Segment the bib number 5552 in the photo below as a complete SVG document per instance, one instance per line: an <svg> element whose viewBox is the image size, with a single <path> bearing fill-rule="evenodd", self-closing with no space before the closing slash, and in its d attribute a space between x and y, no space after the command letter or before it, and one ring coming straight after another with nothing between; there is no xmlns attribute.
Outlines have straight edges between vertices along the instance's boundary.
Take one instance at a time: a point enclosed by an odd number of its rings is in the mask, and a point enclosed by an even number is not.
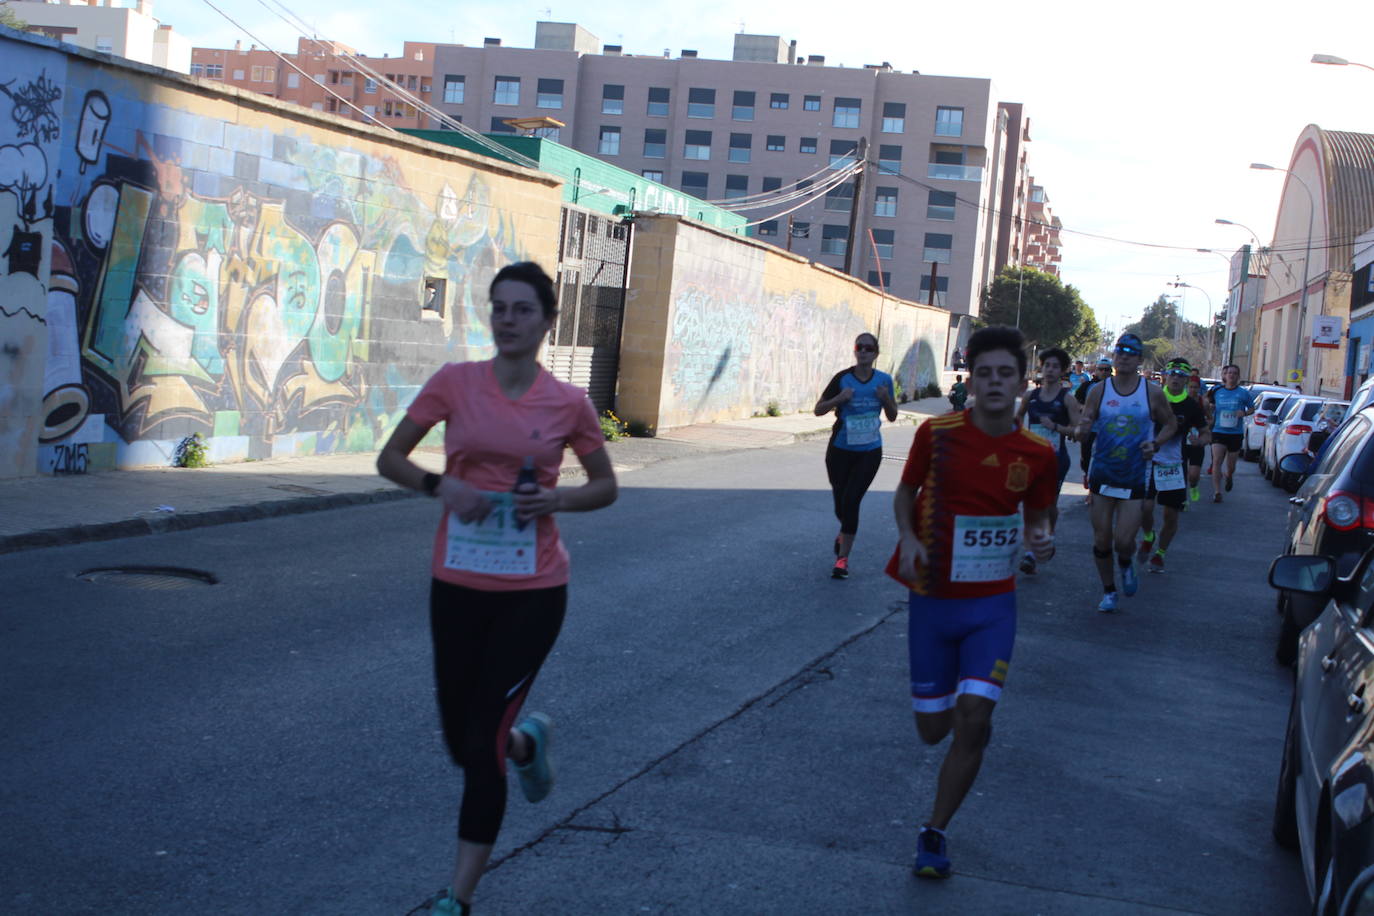
<svg viewBox="0 0 1374 916"><path fill-rule="evenodd" d="M994 530L984 529L980 531L968 530L963 531L963 544L967 547L1000 547L1020 543L1020 533L1018 528L1013 527Z"/></svg>

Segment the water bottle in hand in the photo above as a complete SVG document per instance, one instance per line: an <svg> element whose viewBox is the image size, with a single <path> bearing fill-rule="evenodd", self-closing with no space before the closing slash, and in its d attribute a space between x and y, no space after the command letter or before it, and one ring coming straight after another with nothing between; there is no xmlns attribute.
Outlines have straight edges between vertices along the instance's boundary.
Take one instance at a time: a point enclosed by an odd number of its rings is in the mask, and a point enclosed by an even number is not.
<svg viewBox="0 0 1374 916"><path fill-rule="evenodd" d="M526 456L519 472L512 493L532 492L530 488L537 492L538 487L533 456ZM522 531L528 522L516 516L516 529Z"/></svg>

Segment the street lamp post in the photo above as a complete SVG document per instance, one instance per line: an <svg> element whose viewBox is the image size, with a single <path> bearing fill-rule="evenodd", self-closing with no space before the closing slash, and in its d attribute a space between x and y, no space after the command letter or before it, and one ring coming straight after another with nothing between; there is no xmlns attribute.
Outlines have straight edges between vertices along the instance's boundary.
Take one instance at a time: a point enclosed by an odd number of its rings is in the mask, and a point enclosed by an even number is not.
<svg viewBox="0 0 1374 916"><path fill-rule="evenodd" d="M1206 290L1181 280L1168 284L1172 286L1193 289L1203 293L1206 298L1208 306L1208 323L1204 326L1207 337L1207 343L1206 370L1212 369L1211 361L1213 350L1212 342L1214 330L1213 325L1214 318L1213 307L1210 297Z"/></svg>
<svg viewBox="0 0 1374 916"><path fill-rule="evenodd" d="M1307 310L1307 289L1310 263L1315 202L1310 189L1303 180L1292 171L1262 163L1252 163L1249 168L1257 170L1271 170L1284 172L1299 183L1309 198L1309 213L1307 239L1305 249L1299 310L1299 321L1295 336L1295 368L1301 370L1305 368L1305 362L1302 342Z"/></svg>
<svg viewBox="0 0 1374 916"><path fill-rule="evenodd" d="M1311 63L1338 66L1354 66L1366 69L1374 70L1374 66L1351 61L1334 55L1320 54L1314 54L1311 59Z"/></svg>

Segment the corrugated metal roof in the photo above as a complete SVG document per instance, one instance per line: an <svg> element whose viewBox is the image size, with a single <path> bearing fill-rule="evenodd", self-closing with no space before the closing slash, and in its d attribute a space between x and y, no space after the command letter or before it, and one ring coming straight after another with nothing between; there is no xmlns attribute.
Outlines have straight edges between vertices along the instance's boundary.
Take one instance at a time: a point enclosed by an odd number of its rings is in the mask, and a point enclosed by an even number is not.
<svg viewBox="0 0 1374 916"><path fill-rule="evenodd" d="M1349 271L1353 255L1353 240L1374 227L1374 134L1321 130L1324 157L1328 219L1326 236L1331 246L1327 262L1335 269Z"/></svg>

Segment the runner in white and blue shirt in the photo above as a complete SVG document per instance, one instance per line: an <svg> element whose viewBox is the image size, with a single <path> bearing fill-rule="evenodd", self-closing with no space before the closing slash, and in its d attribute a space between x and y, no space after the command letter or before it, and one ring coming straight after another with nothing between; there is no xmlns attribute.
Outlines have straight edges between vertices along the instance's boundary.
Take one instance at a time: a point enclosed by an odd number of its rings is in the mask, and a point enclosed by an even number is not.
<svg viewBox="0 0 1374 916"><path fill-rule="evenodd" d="M1213 502L1222 503L1222 490L1229 491L1233 488L1233 478L1244 435L1244 418L1254 411L1254 396L1248 389L1238 385L1240 373L1238 365L1231 364L1222 369L1222 386L1211 389L1206 396L1214 411L1212 434L1212 478L1214 486ZM1225 467L1223 484L1223 463Z"/></svg>
<svg viewBox="0 0 1374 916"><path fill-rule="evenodd" d="M837 417L826 453L826 468L833 495L834 511L841 528L834 542L835 562L831 577L844 580L849 574L848 560L857 531L860 503L880 467L882 456L881 424L883 416L890 422L897 418L892 376L873 368L879 352L876 336L864 332L854 341L855 365L836 374L830 381L815 406L814 412L818 417L834 409Z"/></svg>

